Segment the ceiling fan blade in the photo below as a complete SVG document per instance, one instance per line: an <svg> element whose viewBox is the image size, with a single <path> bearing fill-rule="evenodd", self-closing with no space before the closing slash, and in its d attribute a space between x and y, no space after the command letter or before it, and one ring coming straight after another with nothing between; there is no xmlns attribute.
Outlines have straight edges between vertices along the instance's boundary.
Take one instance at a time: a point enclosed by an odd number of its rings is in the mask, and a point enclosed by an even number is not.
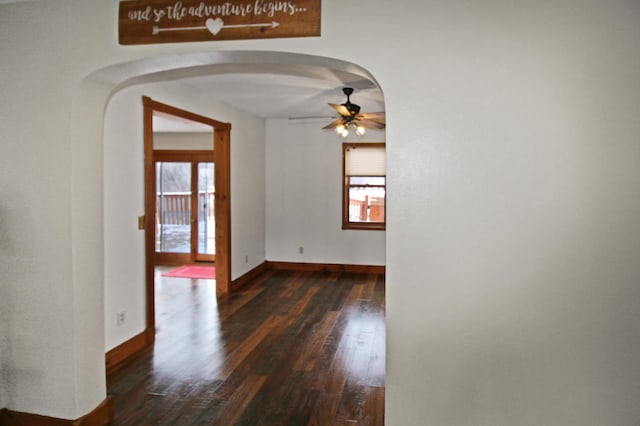
<svg viewBox="0 0 640 426"><path fill-rule="evenodd" d="M326 129L334 129L344 122L342 118L338 118L326 126L322 128L323 130Z"/></svg>
<svg viewBox="0 0 640 426"><path fill-rule="evenodd" d="M351 116L351 114L350 112L344 105L338 104L329 103L328 105L331 107L342 116Z"/></svg>
<svg viewBox="0 0 640 426"><path fill-rule="evenodd" d="M370 129L379 130L383 129L386 127L384 123L377 122L377 121L357 119L353 121L356 125L360 125L366 129Z"/></svg>
<svg viewBox="0 0 640 426"><path fill-rule="evenodd" d="M374 121L384 124L386 123L385 113L383 112L371 112L373 113L368 113L358 114L357 119L367 120Z"/></svg>

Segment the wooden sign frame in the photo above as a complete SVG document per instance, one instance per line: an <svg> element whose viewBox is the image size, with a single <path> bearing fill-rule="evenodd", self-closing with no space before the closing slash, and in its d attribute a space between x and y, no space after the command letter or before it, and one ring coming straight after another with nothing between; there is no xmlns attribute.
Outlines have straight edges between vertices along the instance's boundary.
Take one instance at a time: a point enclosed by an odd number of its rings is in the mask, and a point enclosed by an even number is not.
<svg viewBox="0 0 640 426"><path fill-rule="evenodd" d="M304 37L320 36L321 0L288 0L284 1L270 0L124 0L119 2L119 44L124 45L170 43L227 40Z"/></svg>

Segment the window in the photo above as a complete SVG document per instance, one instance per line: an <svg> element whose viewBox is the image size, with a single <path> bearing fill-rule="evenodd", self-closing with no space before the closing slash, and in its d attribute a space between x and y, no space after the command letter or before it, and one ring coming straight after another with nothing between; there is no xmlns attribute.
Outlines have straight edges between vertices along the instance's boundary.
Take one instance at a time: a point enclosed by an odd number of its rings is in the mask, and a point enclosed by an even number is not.
<svg viewBox="0 0 640 426"><path fill-rule="evenodd" d="M343 229L366 229L385 230L385 220L386 178L385 143L343 143Z"/></svg>

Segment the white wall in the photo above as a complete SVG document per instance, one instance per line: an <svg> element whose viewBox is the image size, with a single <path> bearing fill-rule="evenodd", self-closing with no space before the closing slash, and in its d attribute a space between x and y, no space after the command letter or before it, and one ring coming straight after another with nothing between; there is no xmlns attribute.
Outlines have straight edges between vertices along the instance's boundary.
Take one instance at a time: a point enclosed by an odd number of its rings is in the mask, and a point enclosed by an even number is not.
<svg viewBox="0 0 640 426"><path fill-rule="evenodd" d="M438 7L431 4L419 7L423 30L411 35L421 40L416 60L388 75L375 74L383 84L388 112L387 144L389 177L387 277L387 417L390 425L559 425L634 425L640 423L640 226L640 119L640 2L562 2L476 2ZM418 132L405 131L401 124L420 123ZM398 64L405 55L396 52L386 59ZM419 20L406 17L405 26L415 28ZM402 102L398 97L403 83L406 89Z"/></svg>
<svg viewBox="0 0 640 426"><path fill-rule="evenodd" d="M385 265L385 231L342 230L342 139L333 132L320 130L326 123L315 121L308 122L283 119L272 119L267 121L267 151L266 155L267 215L267 260L278 261L346 264ZM384 132L370 131L360 141L384 142ZM303 247L303 254L299 254L299 247Z"/></svg>
<svg viewBox="0 0 640 426"><path fill-rule="evenodd" d="M96 181L90 177L83 182L76 180L77 173L86 167L101 175L101 163L91 156L101 151L100 141L94 141L72 153L72 96L79 88L78 76L65 71L55 72L50 65L62 62L71 70L87 59L64 52L79 40L69 32L61 31L60 20L66 11L58 5L36 2L0 6L0 50L2 58L0 77L0 174L0 334L0 407L64 418L76 418L94 408L104 397L106 390L104 379L104 353L97 343L103 339L103 329L92 326L102 321L102 289L84 280L88 267L93 277L101 277L103 271L93 261L92 254L102 250L102 231L95 227L86 232L84 226L101 217L102 196L85 200L86 219L75 221L80 208L71 200L82 191L101 193L91 186ZM101 132L101 123L86 121L86 125L96 125ZM84 158L84 163L74 161L76 155ZM75 245L80 234L84 236L82 243Z"/></svg>
<svg viewBox="0 0 640 426"><path fill-rule="evenodd" d="M104 298L105 351L109 350L143 331L145 327L145 254L144 231L137 229L137 217L144 214L144 160L142 94L146 95L145 88L137 87L117 93L107 105L104 117ZM116 320L119 312L125 312L125 323L118 327Z"/></svg>
<svg viewBox="0 0 640 426"><path fill-rule="evenodd" d="M149 96L155 100L224 122L232 123L231 141L232 233L232 278L236 278L265 260L264 155L264 121L219 102L205 98L176 83L165 82L134 86L118 92L110 101L105 112L104 147L104 229L105 349L109 350L143 331L145 327L145 283L144 232L137 229L137 217L144 214L144 170L142 112L142 96ZM184 139L197 146L201 136L187 134ZM117 326L116 315L125 312L125 324ZM169 143L170 135L159 135L157 143ZM245 263L245 252L249 257L249 262ZM213 140L208 135L210 148Z"/></svg>
<svg viewBox="0 0 640 426"><path fill-rule="evenodd" d="M0 249L2 332L0 407L76 419L105 397L104 358L102 175L102 111L111 90L129 77L181 64L188 66L226 56L206 54L237 50L283 51L344 59L369 69L383 87L387 114L388 203L387 208L387 366L386 425L635 425L640 420L640 314L639 212L640 104L640 3L623 0L565 0L558 2L488 0L477 2L355 0L348 2L323 1L321 38L312 38L143 46L117 46L117 2L39 1L0 5L0 99L0 145L4 153L0 157ZM108 73L88 74L113 64L121 64ZM248 205L248 196L233 201L236 208ZM366 9L368 19L353 19Z"/></svg>

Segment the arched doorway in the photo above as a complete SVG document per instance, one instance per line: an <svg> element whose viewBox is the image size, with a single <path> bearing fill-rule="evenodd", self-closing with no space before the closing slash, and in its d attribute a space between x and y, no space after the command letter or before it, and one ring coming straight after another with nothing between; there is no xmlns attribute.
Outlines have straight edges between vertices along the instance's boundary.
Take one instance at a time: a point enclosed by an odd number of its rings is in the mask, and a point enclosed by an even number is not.
<svg viewBox="0 0 640 426"><path fill-rule="evenodd" d="M95 124L96 128L90 129L83 124L77 133L82 140L102 138L95 131L103 119L103 110L92 105L104 105L117 93L127 88L151 82L171 81L211 74L256 73L275 73L292 77L311 76L330 79L338 88L342 85L335 75L349 75L376 85L375 80L368 71L354 64L329 58L307 55L279 52L244 52L210 52L173 55L139 60L129 63L105 68L94 73L86 80L87 90L81 91L79 104L87 106L86 110L78 111L76 120ZM242 261L247 258L243 252L233 253L233 249L242 245L242 242L231 241L230 258L228 273L230 282L242 275ZM105 308L105 324L110 323L115 316L113 311ZM144 311L145 307L140 303L133 307L133 315L137 315L140 310ZM130 340L137 337L135 329L127 332ZM113 293L110 288L110 283L105 280L105 293ZM112 339L127 342L127 337L116 336ZM111 266L105 264L105 276L109 275ZM104 81L110 81L109 86L104 87ZM149 344L149 339L145 339L142 344ZM115 295L121 298L131 295ZM106 295L106 300L114 297ZM133 348L140 349L140 345Z"/></svg>

